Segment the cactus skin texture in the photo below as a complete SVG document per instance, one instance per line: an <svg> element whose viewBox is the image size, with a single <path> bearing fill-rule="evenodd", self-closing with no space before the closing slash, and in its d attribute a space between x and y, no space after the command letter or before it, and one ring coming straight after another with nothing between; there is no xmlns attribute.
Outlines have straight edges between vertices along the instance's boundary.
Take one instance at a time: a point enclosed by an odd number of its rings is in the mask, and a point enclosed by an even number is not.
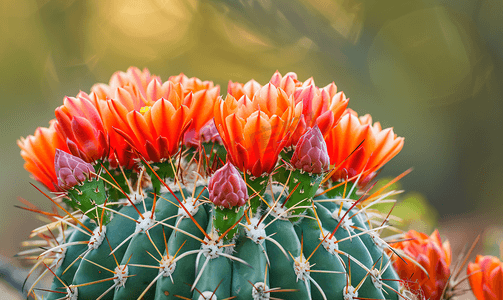
<svg viewBox="0 0 503 300"><path fill-rule="evenodd" d="M181 296L191 299L204 299L199 292L221 299L234 296L238 299L268 299L272 297L284 299L354 299L349 296L344 297L346 288L358 287L358 297L376 299L398 299L398 277L392 267L388 265L389 258L369 233L358 234L369 230L364 214L346 204L342 208L335 202L313 202L313 207L306 210L304 217L294 223L277 213L286 198L277 191L274 195L264 194L272 208L276 201L277 210L272 212L258 225L259 215L252 216L247 212L250 224L243 218L237 234L230 240L222 239L217 241L219 236L211 223L216 207L209 203L200 204L197 210L190 210L192 219L178 206L177 197L188 209L192 200L190 191L183 189L172 194L168 192L156 197L153 223L143 222L137 211L130 205L124 205L114 213L111 221L103 227L107 238L95 247L80 244L67 247L61 266L55 270L56 275L69 286L76 286L78 299L173 299L177 299ZM135 206L147 221L155 203L151 194ZM67 236L67 243L92 239L80 228ZM336 244L337 253L324 244L320 246L321 236L320 224L328 242L342 241ZM128 265L126 277L122 284L117 278L117 266ZM50 291L61 291L62 283L55 277ZM202 190L200 198L209 197L208 192L200 186L196 190L196 195ZM88 218L83 224L92 229L100 229ZM268 214L268 206L264 205L259 208L261 217ZM336 217L346 215L345 220L356 214L349 222L339 222ZM58 293L50 293L47 299L55 300L62 296ZM370 270L377 281L377 285L368 274ZM332 238L328 235L338 226ZM328 200L323 195L316 200ZM259 288L269 293L259 294ZM205 229L203 233L195 224ZM143 223L148 224L141 229Z"/></svg>
<svg viewBox="0 0 503 300"><path fill-rule="evenodd" d="M306 128L298 143L282 150L294 131L303 103L294 103L293 89L303 85L299 82L276 72L277 82L291 82L289 94L271 83L258 89L253 99L259 108L278 100L277 106L250 114L245 127L238 113L223 127L221 121L231 119L226 114L239 108L249 114L252 108L238 106L251 103L249 98L221 100L215 104L215 111L223 109L214 120L219 133L231 132L221 139L199 139L198 143L187 143L175 156L170 153L157 161L149 161L137 151L131 132L116 131L132 147L135 170L116 168L122 164L108 161L109 157L93 162L96 172L63 191L64 202L51 199L65 214L45 213L51 223L34 231L33 235L44 236L47 243L39 257L50 263L38 264L46 267L43 274L54 273L52 287L44 289L44 299L94 300L99 299L190 299L197 300L250 299L254 300L285 299L299 300L408 299L400 293L400 283L389 257L391 246L379 235L387 225L389 216L367 211L371 206L393 194L379 191L369 196L358 182L365 179L366 173L343 182L331 181L333 166L329 166L329 156L322 132L317 126ZM128 120L140 127L143 116L165 118L170 111L155 115L142 107L141 111L132 111ZM163 150L162 143L167 143L169 131L153 145L143 141L146 151ZM282 133L265 142L271 126L280 126ZM303 84L319 91L311 78ZM32 286L28 294L39 296L43 294ZM221 149L227 150L228 163L222 161ZM76 212L72 213L63 208L65 204ZM249 143L249 154L242 152ZM146 82L150 73L143 71ZM288 116L283 121L277 116ZM240 129L252 135L241 134ZM277 161L280 151L282 159Z"/></svg>

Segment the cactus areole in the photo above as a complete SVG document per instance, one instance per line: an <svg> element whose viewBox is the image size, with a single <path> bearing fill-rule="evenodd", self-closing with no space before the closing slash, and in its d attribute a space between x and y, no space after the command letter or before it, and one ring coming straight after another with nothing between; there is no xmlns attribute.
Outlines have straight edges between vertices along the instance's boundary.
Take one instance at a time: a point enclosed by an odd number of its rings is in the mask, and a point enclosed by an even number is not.
<svg viewBox="0 0 503 300"><path fill-rule="evenodd" d="M220 96L220 86L183 75L173 76L165 82L145 69L130 68L125 72L116 72L108 84L95 84L89 94L81 92L75 97L67 97L62 106L58 108L50 129L38 129L36 134L19 141L27 170L53 193L44 193L58 209L46 213L30 206L29 210L43 214L50 222L34 230L30 241L25 243L34 249L22 252L42 260L30 276L53 276L52 286L38 287L39 277L27 291L30 296L39 299L192 299L197 300L250 299L257 300L280 299L404 299L399 279L388 254L392 248L380 234L387 225L388 215L369 214L366 207L386 199L387 194L369 193L365 189L379 167L396 155L403 145L403 139L392 135L381 138L381 129L371 125L367 119L359 122L353 111L345 111L348 101L333 83L323 88L317 87L311 77L302 83L294 72L283 76L277 71L269 83L262 85L254 81L244 84L230 82L228 95ZM340 123L341 118L350 119L359 126L349 128L347 121ZM376 155L368 152L378 148Z"/></svg>

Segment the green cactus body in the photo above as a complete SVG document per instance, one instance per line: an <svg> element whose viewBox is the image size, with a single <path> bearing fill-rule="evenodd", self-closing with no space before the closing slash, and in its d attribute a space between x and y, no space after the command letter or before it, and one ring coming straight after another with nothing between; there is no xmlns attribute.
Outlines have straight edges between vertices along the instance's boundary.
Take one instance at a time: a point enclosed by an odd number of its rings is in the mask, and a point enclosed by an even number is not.
<svg viewBox="0 0 503 300"><path fill-rule="evenodd" d="M136 219L140 217L132 206L125 206L119 210L122 215L115 215L111 222L105 227L108 240L103 240L97 248L90 251L85 255L81 261L73 281L73 285L79 285L91 282L113 278L115 274L111 273L117 266L115 259L120 263L124 256L130 241L126 239L134 232L136 223L128 218ZM96 299L113 286L114 280L109 280L90 285L78 287L78 291L79 299ZM111 291L101 299L113 299L113 291ZM152 207L152 202L147 198L145 202L147 210ZM145 209L141 203L135 206L144 214ZM110 247L115 250L115 257L111 255ZM114 231L114 235L109 233ZM122 246L116 249L120 244Z"/></svg>
<svg viewBox="0 0 503 300"><path fill-rule="evenodd" d="M301 170L294 170L292 173L290 182L289 183L289 187L292 192L294 190L289 200L285 204L286 207L289 208L296 206L310 206L313 198L319 186L323 176L318 174L309 174ZM298 215L302 214L306 210L303 208L297 208L293 210L293 215Z"/></svg>
<svg viewBox="0 0 503 300"><path fill-rule="evenodd" d="M122 288L117 289L113 299L138 298L150 283L159 273L158 269L147 266L156 266L160 265L156 261L156 255L159 259L160 253L165 252L165 245L163 237L163 226L158 225L154 227L156 219L172 226L176 223L174 218L179 208L169 201L160 198L153 215L152 211L145 213L143 221L137 220L141 222L135 229L136 235L132 238L120 264L121 265L129 265L128 273L137 275L127 279L127 284ZM152 287L145 295L145 299L149 299L153 298L155 291ZM164 228L164 235L170 235L172 231L170 227ZM165 199L176 200L170 195L166 195ZM179 198L181 193L177 193ZM168 220L164 220L170 217Z"/></svg>
<svg viewBox="0 0 503 300"><path fill-rule="evenodd" d="M232 290L232 295L236 295L238 299L249 299L255 289L265 286L269 287L269 277L265 277L268 262L266 255L267 252L265 243L259 244L250 239L246 239L237 247L235 256L249 263L251 267L237 263L233 263Z"/></svg>
<svg viewBox="0 0 503 300"><path fill-rule="evenodd" d="M108 194L109 198L114 199L118 199L123 197L121 190L127 193L132 193L129 189L128 181L137 178L138 174L134 171L129 169L113 169L108 161L104 160L94 166L96 173L100 173L105 182L105 187L110 186L107 182L116 184L121 189L109 189ZM103 167L109 170L109 172L101 172ZM121 173L124 172L125 176Z"/></svg>
<svg viewBox="0 0 503 300"><path fill-rule="evenodd" d="M85 212L88 217L92 219L96 219L100 218L103 210L97 206L104 204L106 200L105 186L103 180L94 180L85 182L80 186L74 187L68 191L69 200L66 202L75 209L79 209L84 212ZM104 216L104 223L109 223L109 213L105 211Z"/></svg>
<svg viewBox="0 0 503 300"><path fill-rule="evenodd" d="M172 299L183 297L194 299L223 299L234 296L238 299L268 299L272 297L287 299L344 299L344 292L348 286L358 287L358 297L377 299L397 299L398 278L393 268L387 265L389 258L375 240L375 236L367 232L369 228L364 217L365 213L359 213L351 219L352 223L342 223L330 241L329 236L338 224L337 213L344 215L349 208L348 203L341 209L336 202L315 202L330 199L322 196L314 199L316 211L307 208L304 216L295 222L288 219L288 213L278 213L277 209L264 218L270 209L263 205L251 219L243 218L233 237L218 239L220 235L210 220L216 219L220 211L208 203L193 202L186 190L175 192L175 197L168 193L156 198L155 217L151 221L153 198L151 194L136 206L143 216L143 220L131 205L127 205L112 213L113 218L104 228L106 237L96 249L83 245L68 246L65 259L55 273L68 284L77 288L78 299ZM67 239L68 243L89 239L89 235L77 230ZM272 207L275 201L279 207L284 201L284 195L276 202L268 192L264 196ZM382 289L374 284L377 277L394 290L382 285ZM61 290L62 284L55 280L51 290ZM80 255L84 257L78 260L62 275L63 270ZM85 223L89 228L99 230L89 218ZM192 220L176 199L180 200L191 214ZM359 208L353 208L348 214L347 218L358 212ZM118 273L125 265L128 269L118 278ZM56 299L60 294L52 293L48 299ZM368 272L374 269L375 280ZM326 237L324 244L320 224ZM199 187L197 191L208 194ZM386 265L386 270L378 273Z"/></svg>
<svg viewBox="0 0 503 300"><path fill-rule="evenodd" d="M264 190L267 186L268 182L268 178L266 176L258 177L259 178L246 174L245 173L247 188L248 186L248 195L251 197L250 202L250 206L254 214L257 210L262 204L261 200L259 196L263 194ZM253 198L252 195L256 195Z"/></svg>
<svg viewBox="0 0 503 300"><path fill-rule="evenodd" d="M204 158L205 162L211 165L219 160L225 161L227 153L225 149L222 145L208 142L209 143L202 143L202 147L204 148L204 153L206 157ZM199 155L198 149L191 147L185 147L183 148L187 151L188 149L188 156L191 157L196 157L196 159Z"/></svg>
<svg viewBox="0 0 503 300"><path fill-rule="evenodd" d="M293 299L310 299L310 286L301 280L297 280L295 272L293 267L294 263L292 257L288 257L278 249L278 247L271 242L268 241L267 245L269 250L268 255L275 258L271 262L270 281L271 287L280 287L283 289L293 289L297 291L293 292L284 292L274 293L274 297ZM295 231L293 224L287 220L277 220L266 228L266 232L268 235L277 233L274 237L282 246L284 250L294 258L299 258L301 255L301 243Z"/></svg>
<svg viewBox="0 0 503 300"><path fill-rule="evenodd" d="M152 187L154 191L160 191L162 184L158 179L158 177L163 180L167 180L165 179L170 178L173 176L173 166L168 162L166 163L153 163L148 166L149 165L144 166L146 171L150 176L152 180Z"/></svg>
<svg viewBox="0 0 503 300"><path fill-rule="evenodd" d="M348 274L351 270L351 285L355 287L360 284L361 280L367 275L367 271L362 268L361 265L357 264L354 260L358 261L366 267L366 268L371 269L374 263L370 254L361 240L358 236L349 237L355 235L354 231L349 227L342 226L335 232L334 237L338 240L347 239L339 243L338 243L340 251L344 252L347 256L341 255L346 265L346 270ZM381 291L376 289L372 284L371 277L367 276L360 290L358 295L363 298L380 299L384 299ZM321 222L328 228L335 228L338 222L332 216L329 211L320 206L317 206L317 212Z"/></svg>
<svg viewBox="0 0 503 300"><path fill-rule="evenodd" d="M232 262L228 259L220 255L214 258L206 257L202 256L198 265L198 273L202 272L201 276L196 285L195 288L202 292L213 292L217 299L222 299L230 297L232 278L229 274L232 274ZM194 293L192 299L196 300L200 299L200 295L198 293Z"/></svg>
<svg viewBox="0 0 503 300"><path fill-rule="evenodd" d="M298 225L299 232L304 241L304 251L309 255L314 252L309 262L314 265L316 270L320 270L328 273L319 273L315 272L311 273L311 277L318 283L327 297L331 295L342 295L343 288L346 286L346 274L343 263L338 255L329 252L324 249L315 250L320 241L320 232L317 221L310 219L306 219ZM318 289L314 288L312 291L312 299L323 299L323 296ZM325 228L323 228L325 232L329 231Z"/></svg>
<svg viewBox="0 0 503 300"><path fill-rule="evenodd" d="M390 261L389 257L383 250L387 247L385 242L380 238L378 233L372 232L357 236L360 238L371 257L373 262L377 262L375 268L375 272L379 271L381 278L387 279L384 283L383 287L384 291L383 293L386 299L399 299L399 295L395 292L400 290L399 283L399 278L394 269L389 265ZM332 215L335 214L342 216L349 210L351 205L345 201L342 208L334 201L326 201L331 199L324 195L315 198L320 201L318 207L324 207L318 212L329 220L328 214ZM353 231L358 234L370 229L367 222L364 220L363 215L357 208L353 208L348 214L347 218L350 218L354 225ZM346 187L342 186L331 191L328 194L336 199L340 200L345 193L352 193L345 198L352 198L357 201L357 197L354 192L353 184L348 184Z"/></svg>
<svg viewBox="0 0 503 300"><path fill-rule="evenodd" d="M78 269L79 263L72 263L82 255L89 249L88 245L84 244L70 246L66 251L62 262L60 267L55 271L56 275L64 282L68 283L72 282L76 271ZM77 227L81 230L74 230L71 235L67 239L67 243L73 243L83 241L89 241L89 237L86 233L85 229L80 225ZM56 277L54 277L52 285L50 289L54 291L62 291L63 285L60 280ZM93 231L94 225L88 217L83 223L86 227ZM56 293L52 293L48 295L48 300L55 300L60 298L60 294Z"/></svg>
<svg viewBox="0 0 503 300"><path fill-rule="evenodd" d="M243 215L244 211L243 207L227 209L228 208L215 207L214 210L213 219L216 229L219 234L224 234L228 229L229 231L224 238L227 240L229 240L233 238L239 229L236 225L234 228L230 228L237 222L238 222Z"/></svg>
<svg viewBox="0 0 503 300"><path fill-rule="evenodd" d="M174 264L170 263L167 264L166 273L162 275L157 282L155 299L179 299L175 295L191 298L192 293L190 284L195 280L195 271L196 253L181 257L185 253L193 252L199 250L201 246L201 242L182 233L184 231L203 241L204 235L190 218L178 216L176 222L178 230L169 236L167 243L167 251L169 251L169 259L175 260L180 257ZM193 216L197 223L206 228L208 221L208 215L204 209L201 209ZM164 255L166 258L166 251Z"/></svg>

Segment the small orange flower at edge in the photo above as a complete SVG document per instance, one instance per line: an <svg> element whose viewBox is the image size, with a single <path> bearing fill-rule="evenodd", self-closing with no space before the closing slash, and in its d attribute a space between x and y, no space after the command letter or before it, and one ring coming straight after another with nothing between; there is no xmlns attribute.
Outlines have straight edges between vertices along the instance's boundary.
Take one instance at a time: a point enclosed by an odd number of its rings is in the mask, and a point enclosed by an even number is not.
<svg viewBox="0 0 503 300"><path fill-rule="evenodd" d="M442 242L438 232L436 229L429 238L426 234L411 230L404 235L405 241L394 244L393 248L403 250L407 255L416 260L428 273L428 275L419 267L405 257L400 258L393 255L393 264L397 273L402 280L406 281L411 292L418 292L424 295L426 299L435 300L440 300L444 289L448 282L450 274L451 255L451 248L448 241Z"/></svg>
<svg viewBox="0 0 503 300"><path fill-rule="evenodd" d="M469 262L467 269L467 273L470 277L469 280L472 291L478 300L496 300L503 299L503 262L495 256L484 256L478 255L476 258L475 263ZM503 242L501 246L503 252Z"/></svg>

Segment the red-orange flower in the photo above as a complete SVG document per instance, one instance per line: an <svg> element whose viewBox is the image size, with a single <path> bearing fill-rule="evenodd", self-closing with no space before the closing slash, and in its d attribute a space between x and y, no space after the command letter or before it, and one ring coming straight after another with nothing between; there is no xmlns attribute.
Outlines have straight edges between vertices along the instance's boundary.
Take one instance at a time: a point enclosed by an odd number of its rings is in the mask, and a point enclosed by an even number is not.
<svg viewBox="0 0 503 300"><path fill-rule="evenodd" d="M109 147L107 134L95 100L93 101L86 93L79 93L78 97L66 97L63 105L57 108L55 112L57 122L55 125L56 130L61 134L72 154L81 158L87 162L93 162L100 159L105 158L108 154Z"/></svg>
<svg viewBox="0 0 503 300"><path fill-rule="evenodd" d="M475 263L469 263L467 269L467 274L471 276L469 278L471 289L478 300L498 300L503 299L503 262L496 257L492 256L484 256L478 255L476 258Z"/></svg>
<svg viewBox="0 0 503 300"><path fill-rule="evenodd" d="M154 76L150 74L149 70L145 68L143 71L135 67L131 67L125 72L119 71L114 73L111 77L108 85L101 83L95 84L90 90L97 95L98 99L106 100L108 98L113 98L116 94L118 88L124 88L129 90L133 94L142 95L145 99L147 92L147 88L151 81L155 79L160 80L159 76Z"/></svg>
<svg viewBox="0 0 503 300"><path fill-rule="evenodd" d="M297 74L293 72L290 72L283 76L277 70L271 78L269 82L278 88L280 88L289 96L293 94L297 88L310 85L314 83L311 78L307 80L303 83L297 80ZM238 100L244 95L248 96L251 100L255 94L263 86L256 81L252 79L246 83L243 84L241 83L229 81L228 88L228 93Z"/></svg>
<svg viewBox="0 0 503 300"><path fill-rule="evenodd" d="M393 129L389 128L383 130L378 122L373 124L369 114L359 118L353 110L348 110L340 120L338 125L331 129L325 138L332 165L339 166L332 176L332 180L337 181L353 178L353 182L359 174L363 173L359 183L363 185L373 178L377 170L399 153L403 146L404 139L394 134Z"/></svg>
<svg viewBox="0 0 503 300"><path fill-rule="evenodd" d="M181 72L179 75L170 77L168 81L181 84L183 88L183 98L187 97L190 92L194 95L188 99L192 102L185 103L189 109L189 117L192 121L190 127L186 130L194 132L198 135L201 128L205 126L213 117L213 109L205 109L210 107L212 108L216 100L220 93L220 87L214 85L214 83L210 81L203 81L195 77L188 77Z"/></svg>
<svg viewBox="0 0 503 300"><path fill-rule="evenodd" d="M436 229L431 236L412 230L406 233L404 237L405 241L394 244L394 248L403 250L406 254L422 266L428 273L427 274L418 266L405 257L399 258L393 255L393 264L400 278L407 281L409 288L412 292L421 290L426 299L435 300L440 300L443 291L448 282L450 274L451 254L451 248L448 241L442 242L439 234Z"/></svg>
<svg viewBox="0 0 503 300"><path fill-rule="evenodd" d="M91 88L93 99L96 99L95 104L98 108L101 114L104 125L109 138L111 147L109 159L112 166L117 166L117 159L119 164L127 168L131 168L134 164L134 155L129 144L125 141L123 137L115 131L114 127L119 129L129 136L135 136L129 127L126 115L132 111L139 111L144 107L150 107L157 100L167 95L168 86L168 82L162 83L158 76L152 76L146 68L141 72L138 68L130 67L126 73L122 72L117 72L112 75L109 85L103 84L96 84Z"/></svg>
<svg viewBox="0 0 503 300"><path fill-rule="evenodd" d="M273 170L279 155L298 122L302 109L302 103L295 105L292 97L288 97L284 91L271 84L267 84L256 92L251 101L246 95L237 100L231 95L227 95L226 99L219 98L215 107L215 124L221 136L231 161L237 168L251 175L258 177Z"/></svg>
<svg viewBox="0 0 503 300"><path fill-rule="evenodd" d="M194 126L196 132L211 119L214 98L208 97L206 90L187 94L184 98L183 86L178 83L167 82L162 85L155 79L151 84L157 86L159 99L143 107L133 106L126 107L121 101L113 99L107 101L107 107L109 114L106 118L111 121L109 125L127 139L128 143L136 148L147 161L158 162L175 155L178 151L183 132L190 126ZM200 109L201 113L197 114Z"/></svg>
<svg viewBox="0 0 503 300"><path fill-rule="evenodd" d="M256 92L262 87L259 83L252 79L253 80L251 80L244 84L236 82L229 81L227 93L232 96L236 99L239 100L242 96L246 95L248 98L252 99Z"/></svg>
<svg viewBox="0 0 503 300"><path fill-rule="evenodd" d="M68 153L69 151L63 138L58 133L55 128L55 120L51 120L49 128L39 127L36 130L34 135L30 135L17 141L18 146L21 148L21 155L25 161L24 168L31 173L32 177L46 186L50 191L58 191L58 180L56 174L54 165L56 149L60 149Z"/></svg>
<svg viewBox="0 0 503 300"><path fill-rule="evenodd" d="M314 84L312 84L302 87L296 88L293 94L295 103L303 102L303 112L299 124L287 146L292 145L296 145L300 137L310 128L312 128L317 124L323 136L327 135L330 129L337 125L347 106L348 100L343 92L337 92L337 88L334 83L333 83L322 89L317 88Z"/></svg>
<svg viewBox="0 0 503 300"><path fill-rule="evenodd" d="M277 70L270 79L270 83L274 85L279 88L283 89L288 96L294 93L297 88L305 86L314 85L314 82L311 77L310 79L303 83L297 80L297 74L293 72L286 73L283 77Z"/></svg>
<svg viewBox="0 0 503 300"><path fill-rule="evenodd" d="M197 132L213 117L213 106L219 94L219 87L208 81L202 81L197 78L189 78L183 74L173 76L167 81L163 83L158 76L152 76L146 68L142 71L131 66L126 73L118 72L113 75L109 85L99 84L93 86L91 95L95 94L98 99L95 104L99 109L107 132L109 136L111 145L110 162L114 165L116 153L120 165L131 167L134 157L131 152L130 145L123 136L129 137L128 141L133 143L145 157L157 161L177 152L179 129L175 126L184 126L190 121L189 130ZM165 124L165 128L173 129L172 135L165 135L156 142L152 139L158 139L157 134L162 131L159 125L150 128L151 132L141 133L136 130L143 127L128 116L138 113L142 116L161 98L169 101L173 107L163 111L173 113L180 108L181 102L185 106L183 114L183 121L178 115L175 120L170 120L171 116L156 116L154 122L176 122ZM146 143L147 139L150 155L146 154ZM169 149L160 149L160 147L166 147L169 143ZM157 112L159 106L157 105L153 112ZM115 128L124 134L117 134ZM153 147L154 143L161 143ZM150 137L145 140L145 136Z"/></svg>
<svg viewBox="0 0 503 300"><path fill-rule="evenodd" d="M325 136L331 128L335 126L344 112L347 106L348 100L343 92L338 92L336 84L332 83L323 88L316 87L314 80L310 78L303 82L299 81L296 73L290 72L282 76L277 70L271 78L269 83L283 90L289 96L293 95L295 103L303 102L303 111L295 131L285 146L295 145L303 134L310 128L317 124L323 135ZM251 99L262 86L253 79L244 84L229 81L228 89L228 93L238 100L245 95Z"/></svg>
<svg viewBox="0 0 503 300"><path fill-rule="evenodd" d="M209 90L215 88L214 83L210 81L203 81L198 78L194 77L189 78L185 74L181 73L178 75L169 77L168 81L170 81L174 83L178 83L182 84L184 92L184 95L186 95L190 92L196 93L196 92L204 90Z"/></svg>

